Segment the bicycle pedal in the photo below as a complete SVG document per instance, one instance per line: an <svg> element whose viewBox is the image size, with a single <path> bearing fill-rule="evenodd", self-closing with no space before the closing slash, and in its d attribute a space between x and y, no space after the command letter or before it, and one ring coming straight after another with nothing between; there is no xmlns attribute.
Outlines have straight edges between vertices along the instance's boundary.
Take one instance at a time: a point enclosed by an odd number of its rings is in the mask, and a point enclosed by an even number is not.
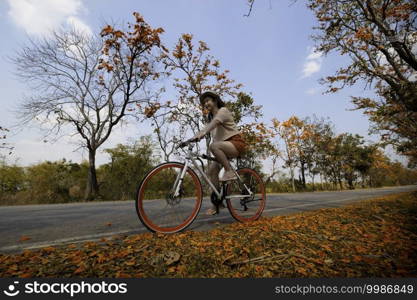
<svg viewBox="0 0 417 300"><path fill-rule="evenodd" d="M216 207L221 204L222 204L223 201L217 197L216 193L214 192L213 191L210 198L212 203L212 204L216 206Z"/></svg>

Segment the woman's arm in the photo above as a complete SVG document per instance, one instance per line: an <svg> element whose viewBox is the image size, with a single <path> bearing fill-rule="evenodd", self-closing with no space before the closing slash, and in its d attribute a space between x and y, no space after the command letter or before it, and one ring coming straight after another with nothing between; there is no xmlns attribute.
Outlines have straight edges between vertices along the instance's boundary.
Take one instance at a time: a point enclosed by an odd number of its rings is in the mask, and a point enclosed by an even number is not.
<svg viewBox="0 0 417 300"><path fill-rule="evenodd" d="M215 128L221 123L218 119L214 119L208 124L194 136L191 140L195 139L199 140L203 138L206 134L210 132Z"/></svg>

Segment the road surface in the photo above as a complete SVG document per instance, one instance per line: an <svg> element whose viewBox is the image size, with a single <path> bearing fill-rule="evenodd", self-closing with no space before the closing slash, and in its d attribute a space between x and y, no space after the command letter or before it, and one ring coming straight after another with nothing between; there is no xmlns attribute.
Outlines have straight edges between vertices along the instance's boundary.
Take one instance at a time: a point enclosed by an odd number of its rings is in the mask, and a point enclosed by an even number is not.
<svg viewBox="0 0 417 300"><path fill-rule="evenodd" d="M107 202L59 204L16 206L6 206L0 207L0 252L13 252L22 250L69 243L97 240L116 235L124 235L145 232L146 230L137 217L133 201L111 201ZM417 186L404 186L373 189L366 189L343 191L273 194L267 196L267 203L263 216L283 215L303 211L329 207L338 207L359 200L395 193L417 190ZM200 215L187 230L206 230L213 227L235 222L226 208L220 214L215 216L207 216L203 213L210 205L209 201L205 199ZM24 236L30 238L20 240Z"/></svg>

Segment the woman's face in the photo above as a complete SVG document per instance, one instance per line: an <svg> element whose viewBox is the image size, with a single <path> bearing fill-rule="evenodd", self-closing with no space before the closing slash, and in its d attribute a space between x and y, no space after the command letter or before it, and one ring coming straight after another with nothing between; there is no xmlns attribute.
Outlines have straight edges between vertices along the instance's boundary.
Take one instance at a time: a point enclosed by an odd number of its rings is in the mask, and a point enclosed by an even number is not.
<svg viewBox="0 0 417 300"><path fill-rule="evenodd" d="M204 105L205 109L211 112L212 112L215 107L217 107L217 105L215 101L210 97L206 97L204 101Z"/></svg>

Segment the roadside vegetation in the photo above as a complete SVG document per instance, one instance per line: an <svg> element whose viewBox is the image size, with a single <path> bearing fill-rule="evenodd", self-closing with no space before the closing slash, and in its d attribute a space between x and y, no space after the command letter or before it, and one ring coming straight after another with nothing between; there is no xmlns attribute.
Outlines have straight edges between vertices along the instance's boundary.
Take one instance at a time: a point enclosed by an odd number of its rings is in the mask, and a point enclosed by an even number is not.
<svg viewBox="0 0 417 300"><path fill-rule="evenodd" d="M147 233L129 236L119 236L106 240L46 248L14 254L0 254L0 277L240 277L417 277L417 229L415 221L417 217L417 194L414 192L388 196L364 201L339 208L331 208L263 219L250 223L235 223L204 232L187 231L183 233L168 235Z"/></svg>
<svg viewBox="0 0 417 300"><path fill-rule="evenodd" d="M320 149L313 156L316 160L304 165L305 169L306 183L301 176L296 179L286 175L276 163L271 173L262 173L266 182L267 192L293 192L329 190L405 185L416 183L417 171L405 167L399 162L392 162L381 150L374 146L360 145L362 140L358 137L347 135L329 137L332 144L327 144L325 149ZM84 201L86 178L88 171L88 162L77 163L64 160L51 162L47 161L25 167L0 161L0 205L63 203ZM120 144L113 148L104 150L110 160L97 168L97 173L99 192L95 200L130 200L135 198L136 189L144 175L162 160L156 144L149 135L132 144ZM296 163L293 167L301 174L300 168L301 164L299 158L295 158ZM316 177L315 182L311 181L310 177ZM260 170L260 162L256 163ZM339 147L330 149L326 147ZM155 186L156 192L159 187Z"/></svg>

